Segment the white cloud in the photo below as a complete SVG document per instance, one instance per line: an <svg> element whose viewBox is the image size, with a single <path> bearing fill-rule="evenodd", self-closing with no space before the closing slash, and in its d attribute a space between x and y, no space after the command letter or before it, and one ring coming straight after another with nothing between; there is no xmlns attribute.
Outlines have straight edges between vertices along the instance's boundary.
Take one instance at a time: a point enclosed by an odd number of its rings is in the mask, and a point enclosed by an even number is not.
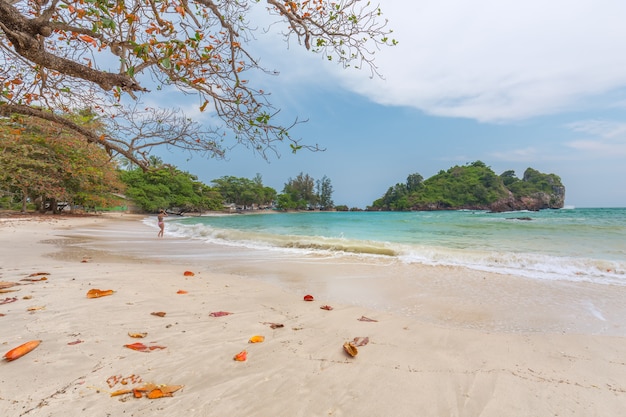
<svg viewBox="0 0 626 417"><path fill-rule="evenodd" d="M432 115L461 117L492 122L516 120L568 110L576 110L592 105L616 106L625 99L621 96L612 97L609 104L601 95L626 85L626 25L622 24L626 13L626 2L615 0L542 1L538 0L517 1L509 0L444 0L435 2L423 0L381 0L381 7L394 31L393 37L399 40L399 46L382 50L375 59L386 80L365 80L369 73L339 72L338 77L350 88L381 104L411 106Z"/></svg>
<svg viewBox="0 0 626 417"><path fill-rule="evenodd" d="M621 158L626 156L626 123L604 120L585 120L566 125L569 129L580 134L585 135L585 137L570 141L566 145L571 148L586 153L584 155L607 158Z"/></svg>

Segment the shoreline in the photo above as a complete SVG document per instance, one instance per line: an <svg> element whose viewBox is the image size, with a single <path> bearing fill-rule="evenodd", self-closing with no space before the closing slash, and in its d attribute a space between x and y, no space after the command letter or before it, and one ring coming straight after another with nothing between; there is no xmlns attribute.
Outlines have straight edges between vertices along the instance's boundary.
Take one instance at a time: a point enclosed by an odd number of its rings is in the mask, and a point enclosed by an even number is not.
<svg viewBox="0 0 626 417"><path fill-rule="evenodd" d="M191 257L184 254L197 245L174 238L156 239L157 231L137 221L146 216L107 216L0 223L3 254L0 281L21 283L16 292L1 294L0 299L15 297L17 301L0 305L3 353L27 340L42 339L40 347L13 362L0 361L0 407L7 417L73 415L77 408L91 415L130 415L249 416L253 415L404 416L620 416L626 404L626 338L606 335L488 331L455 324L459 320L480 323L490 304L467 312L457 296L449 293L462 270L423 268L421 310L449 316L450 326L360 302L340 303L357 285L364 293L379 288L364 281L363 274L374 276L390 265L358 265L330 259L251 259L249 251L210 247L216 252ZM109 396L119 386L107 386L110 376L135 374L145 382L185 386L171 397L153 400ZM148 332L145 343L166 347L145 354L122 347L135 341L128 332ZM370 338L353 359L343 352L342 344L356 337ZM85 298L90 288L113 289L115 294L99 299ZM351 271L357 275L331 286L323 279L330 270L335 278ZM47 281L29 283L20 280L35 272L49 272ZM388 300L404 296L398 281L389 284ZM486 290L480 276L468 284L477 295ZM233 354L247 349L247 362L233 362ZM264 343L248 344L248 339L256 334L265 336ZM144 245L139 252L151 257L136 256L131 247L138 243ZM315 302L302 301L306 290L315 296ZM225 317L211 317L210 312L233 312ZM285 327L273 329L264 323L282 323ZM332 291L345 291L341 297L330 298ZM166 317L151 316L151 312L166 311ZM319 308L330 303L332 311ZM365 316L376 322L358 321Z"/></svg>

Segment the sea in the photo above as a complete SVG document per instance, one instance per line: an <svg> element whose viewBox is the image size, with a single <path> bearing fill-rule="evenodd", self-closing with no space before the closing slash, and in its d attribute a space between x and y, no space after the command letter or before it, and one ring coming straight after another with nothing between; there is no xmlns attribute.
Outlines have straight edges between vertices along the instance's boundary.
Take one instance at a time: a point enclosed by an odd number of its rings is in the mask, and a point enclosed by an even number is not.
<svg viewBox="0 0 626 417"><path fill-rule="evenodd" d="M607 285L626 286L626 208L572 208L533 211L494 213L482 211L378 212L321 212L267 213L232 215L210 215L195 217L168 218L167 233L172 236L229 246L298 254L337 255L393 259L401 263L466 267L474 270L522 276L537 280L573 281Z"/></svg>

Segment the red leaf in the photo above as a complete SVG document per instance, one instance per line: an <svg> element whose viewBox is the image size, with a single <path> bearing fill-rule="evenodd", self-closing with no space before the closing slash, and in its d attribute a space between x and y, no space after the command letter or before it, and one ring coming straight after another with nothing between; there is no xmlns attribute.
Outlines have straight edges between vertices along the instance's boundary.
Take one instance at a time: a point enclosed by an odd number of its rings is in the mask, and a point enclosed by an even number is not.
<svg viewBox="0 0 626 417"><path fill-rule="evenodd" d="M211 312L209 315L209 316L214 317L220 317L230 315L234 313L223 311L218 311L216 312Z"/></svg>
<svg viewBox="0 0 626 417"><path fill-rule="evenodd" d="M314 297L311 295L308 294L304 296L304 301L314 301Z"/></svg>

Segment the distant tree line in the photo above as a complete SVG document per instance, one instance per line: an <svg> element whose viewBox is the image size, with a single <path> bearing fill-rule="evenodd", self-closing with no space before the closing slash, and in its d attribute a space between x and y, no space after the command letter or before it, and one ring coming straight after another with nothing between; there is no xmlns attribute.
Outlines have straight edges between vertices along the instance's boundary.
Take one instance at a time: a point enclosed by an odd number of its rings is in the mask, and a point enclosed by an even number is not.
<svg viewBox="0 0 626 417"><path fill-rule="evenodd" d="M67 206L72 210L78 206L84 210L109 208L130 203L142 212L155 212L162 208L179 213L198 212L221 210L230 205L240 209L265 208L308 210L313 209L329 210L333 208L331 180L325 176L319 181L306 174L301 173L294 179L289 178L280 195L275 189L264 185L259 174L253 179L225 176L211 181L211 185L204 184L195 176L165 163L157 156L149 156L149 169L144 169L123 158L114 158L103 148L85 141L72 132L45 121L17 116L0 120L0 208L22 210L57 211ZM95 130L104 129L89 110L73 114L75 122Z"/></svg>

